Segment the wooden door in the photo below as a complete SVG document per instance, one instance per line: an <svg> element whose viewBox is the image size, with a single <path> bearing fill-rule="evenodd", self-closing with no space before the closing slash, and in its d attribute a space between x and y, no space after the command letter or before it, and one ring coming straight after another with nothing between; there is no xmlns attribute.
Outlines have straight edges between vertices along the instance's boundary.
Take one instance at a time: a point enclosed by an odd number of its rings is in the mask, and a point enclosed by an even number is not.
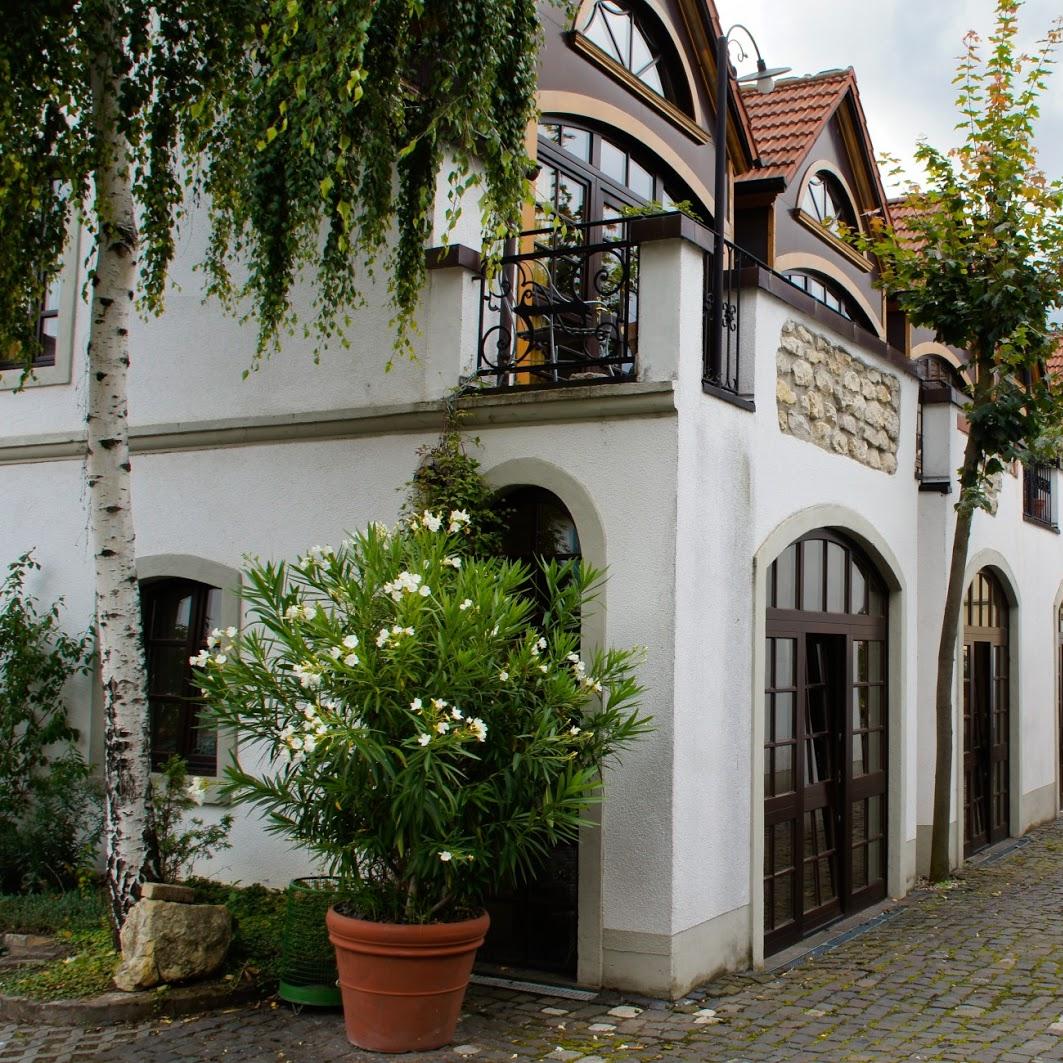
<svg viewBox="0 0 1063 1063"><path fill-rule="evenodd" d="M986 569L976 575L967 591L964 604L965 631L963 653L963 715L964 855L969 856L1009 835L1010 805L1010 685L1008 631L1008 607L999 581Z"/></svg>
<svg viewBox="0 0 1063 1063"><path fill-rule="evenodd" d="M821 530L790 546L771 567L767 616L764 771L764 904L765 952L774 952L840 916L872 903L885 895L887 763L886 604L884 590L866 562L842 538Z"/></svg>

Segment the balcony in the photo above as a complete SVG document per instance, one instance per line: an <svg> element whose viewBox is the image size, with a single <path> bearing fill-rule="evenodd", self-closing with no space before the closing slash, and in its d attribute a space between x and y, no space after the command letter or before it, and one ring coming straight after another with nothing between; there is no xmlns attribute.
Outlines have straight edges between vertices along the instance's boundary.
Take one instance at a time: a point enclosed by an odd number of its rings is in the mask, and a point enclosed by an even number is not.
<svg viewBox="0 0 1063 1063"><path fill-rule="evenodd" d="M631 238L631 219L612 220L528 231L511 241L495 272L480 276L479 340L475 377L489 387L502 388L525 385L555 385L569 383L613 383L635 379L637 370L639 245Z"/></svg>

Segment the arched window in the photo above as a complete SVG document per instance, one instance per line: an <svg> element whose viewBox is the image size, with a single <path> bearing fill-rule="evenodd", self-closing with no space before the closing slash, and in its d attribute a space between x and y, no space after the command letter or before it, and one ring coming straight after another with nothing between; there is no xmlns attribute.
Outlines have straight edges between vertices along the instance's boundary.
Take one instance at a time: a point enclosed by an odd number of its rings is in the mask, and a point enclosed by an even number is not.
<svg viewBox="0 0 1063 1063"><path fill-rule="evenodd" d="M847 319L852 320L852 315L849 311L842 295L838 289L828 281L813 274L800 271L787 272L786 277L792 284L808 294L817 301Z"/></svg>
<svg viewBox="0 0 1063 1063"><path fill-rule="evenodd" d="M202 699L194 680L189 659L204 648L210 631L220 624L222 591L216 587L186 579L160 579L142 582L141 603L148 678L151 725L151 756L153 769L160 769L173 754L186 760L190 774L212 776L217 774L217 729L201 724Z"/></svg>
<svg viewBox="0 0 1063 1063"><path fill-rule="evenodd" d="M539 173L536 183L536 200L566 220L573 223L618 217L622 209L656 201L669 209L675 201L692 198L689 191L654 168L650 159L636 157L637 153L608 136L561 117L546 116L539 126Z"/></svg>
<svg viewBox="0 0 1063 1063"><path fill-rule="evenodd" d="M886 874L888 673L886 587L855 545L823 528L791 544L770 567L767 588L764 715L764 910L765 952L775 952L838 916L864 907L885 896Z"/></svg>
<svg viewBox="0 0 1063 1063"><path fill-rule="evenodd" d="M843 224L851 228L856 228L856 219L847 196L836 178L824 171L820 171L810 179L801 202L801 209L820 224L837 235L840 231Z"/></svg>
<svg viewBox="0 0 1063 1063"><path fill-rule="evenodd" d="M655 32L649 17L634 12L633 5L616 0L596 0L587 19L579 30L592 42L660 96L675 102L677 94L670 73L663 31Z"/></svg>
<svg viewBox="0 0 1063 1063"><path fill-rule="evenodd" d="M915 368L920 380L929 383L946 383L962 392L966 391L968 386L962 375L961 371L944 358L938 355L929 354L919 357L915 362Z"/></svg>
<svg viewBox="0 0 1063 1063"><path fill-rule="evenodd" d="M1008 836L1010 816L1010 700L1009 605L1000 580L988 569L983 569L975 575L966 591L964 602L963 691L964 853L966 857Z"/></svg>

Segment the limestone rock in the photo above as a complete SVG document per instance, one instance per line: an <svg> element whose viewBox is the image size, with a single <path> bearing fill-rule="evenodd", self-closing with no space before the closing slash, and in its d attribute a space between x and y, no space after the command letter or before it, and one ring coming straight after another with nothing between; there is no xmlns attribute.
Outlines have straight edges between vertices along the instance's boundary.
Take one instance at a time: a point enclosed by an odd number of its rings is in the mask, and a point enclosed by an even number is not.
<svg viewBox="0 0 1063 1063"><path fill-rule="evenodd" d="M231 916L223 905L199 905L141 898L131 910L121 931L122 961L113 979L120 989L131 991L148 988L159 984L203 978L214 972L223 962L232 937Z"/></svg>
<svg viewBox="0 0 1063 1063"><path fill-rule="evenodd" d="M195 893L191 887L172 884L151 882L142 884L140 892L141 899L190 904L194 902Z"/></svg>
<svg viewBox="0 0 1063 1063"><path fill-rule="evenodd" d="M794 363L791 370L793 375L794 383L800 387L806 387L812 384L813 380L813 372L812 368L808 362L802 359L798 359Z"/></svg>
<svg viewBox="0 0 1063 1063"><path fill-rule="evenodd" d="M807 440L811 439L811 427L807 418L795 411L791 411L788 418L788 424L789 432L798 439Z"/></svg>

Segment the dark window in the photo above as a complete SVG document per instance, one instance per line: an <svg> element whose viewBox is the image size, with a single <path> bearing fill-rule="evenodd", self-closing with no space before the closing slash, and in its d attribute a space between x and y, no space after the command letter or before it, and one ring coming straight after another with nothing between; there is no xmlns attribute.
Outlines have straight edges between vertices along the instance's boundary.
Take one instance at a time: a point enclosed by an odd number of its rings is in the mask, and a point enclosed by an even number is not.
<svg viewBox="0 0 1063 1063"><path fill-rule="evenodd" d="M1054 517L1052 491L1055 464L1030 462L1023 465L1023 493L1024 517L1030 521L1052 529L1057 527Z"/></svg>
<svg viewBox="0 0 1063 1063"><path fill-rule="evenodd" d="M854 215L848 199L837 180L826 172L820 172L810 179L801 203L801 209L830 231L838 235L843 225L851 229L856 227Z"/></svg>
<svg viewBox="0 0 1063 1063"><path fill-rule="evenodd" d="M536 183L536 200L542 206L549 206L565 220L572 222L593 221L616 216L621 209L655 201L670 209L676 200L691 199L690 192L664 179L647 157L638 158L628 147L600 133L558 118L548 117L539 124L539 176ZM549 219L540 217L540 224L547 224Z"/></svg>
<svg viewBox="0 0 1063 1063"><path fill-rule="evenodd" d="M786 274L786 278L792 284L808 294L814 299L850 321L852 317L841 294L831 283L812 274L801 272L791 272Z"/></svg>
<svg viewBox="0 0 1063 1063"><path fill-rule="evenodd" d="M938 355L925 355L915 360L914 368L922 381L929 384L938 383L945 383L962 392L967 391L967 384L961 372L944 358Z"/></svg>
<svg viewBox="0 0 1063 1063"><path fill-rule="evenodd" d="M214 776L217 772L217 734L215 728L201 725L200 716L203 704L189 660L205 647L207 637L220 621L221 590L192 580L164 579L141 584L141 602L148 675L151 728L151 752L153 768L159 769L172 754L184 757L192 774Z"/></svg>
<svg viewBox="0 0 1063 1063"><path fill-rule="evenodd" d="M39 346L31 364L35 368L55 365L58 329L60 282L56 278L47 288L37 316L37 338ZM0 359L0 369L18 368L22 364L16 359Z"/></svg>
<svg viewBox="0 0 1063 1063"><path fill-rule="evenodd" d="M614 0L597 0L587 20L580 28L581 32L611 58L627 69L637 78L659 95L674 102L678 102L675 79L669 73L668 51L663 30L656 30L651 24L652 16L634 13L631 5Z"/></svg>

